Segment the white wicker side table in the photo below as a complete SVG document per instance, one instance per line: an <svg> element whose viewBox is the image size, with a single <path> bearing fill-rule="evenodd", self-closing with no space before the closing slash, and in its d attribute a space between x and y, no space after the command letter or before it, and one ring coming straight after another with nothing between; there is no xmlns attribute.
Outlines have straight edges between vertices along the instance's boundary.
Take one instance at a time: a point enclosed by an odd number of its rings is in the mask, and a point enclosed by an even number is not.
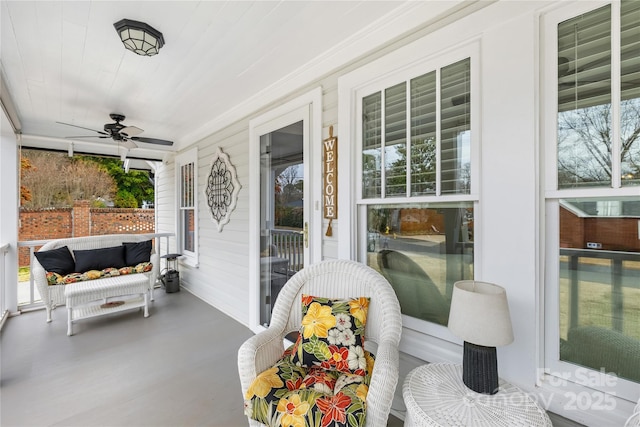
<svg viewBox="0 0 640 427"><path fill-rule="evenodd" d="M427 426L524 426L552 426L550 419L544 410L528 395L516 387L502 380L499 381L499 392L494 395L488 395L477 393L466 387L462 380L462 365L439 363L432 363L415 368L407 376L403 385L403 396L407 410L404 427Z"/></svg>

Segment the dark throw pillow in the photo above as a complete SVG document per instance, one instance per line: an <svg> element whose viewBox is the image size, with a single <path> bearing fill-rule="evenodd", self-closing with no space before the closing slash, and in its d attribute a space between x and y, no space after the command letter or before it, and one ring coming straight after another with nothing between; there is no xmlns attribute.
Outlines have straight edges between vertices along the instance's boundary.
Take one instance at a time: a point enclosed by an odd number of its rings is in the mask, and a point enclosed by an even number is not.
<svg viewBox="0 0 640 427"><path fill-rule="evenodd" d="M91 270L102 270L106 268L120 268L125 266L125 250L124 246L113 247L85 250L74 250L75 262L75 272L82 273Z"/></svg>
<svg viewBox="0 0 640 427"><path fill-rule="evenodd" d="M63 276L72 272L74 272L75 264L74 260L67 246L64 246L56 249L45 251L39 251L34 253L35 256L44 269L48 272L57 273Z"/></svg>
<svg viewBox="0 0 640 427"><path fill-rule="evenodd" d="M124 242L123 245L125 249L125 258L126 266L135 266L141 263L150 262L150 258L152 247L152 240L149 240L141 242Z"/></svg>

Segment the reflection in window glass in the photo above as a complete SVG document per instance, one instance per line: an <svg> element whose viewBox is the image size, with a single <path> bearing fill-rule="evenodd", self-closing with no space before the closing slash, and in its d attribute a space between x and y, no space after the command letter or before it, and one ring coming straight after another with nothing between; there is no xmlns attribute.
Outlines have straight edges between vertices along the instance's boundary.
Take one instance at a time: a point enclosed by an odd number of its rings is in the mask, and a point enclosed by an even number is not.
<svg viewBox="0 0 640 427"><path fill-rule="evenodd" d="M640 199L628 200L594 199L590 200L560 200L560 279L560 359L595 369L614 373L620 377L640 382L640 299L640 216L625 215L624 212L635 212L640 206ZM612 350L612 343L616 343L617 352Z"/></svg>
<svg viewBox="0 0 640 427"><path fill-rule="evenodd" d="M611 72L613 59L611 52L611 6L606 6L561 23L558 27L558 188L609 186L618 180L612 180L612 161L620 162L620 181L622 186L640 185L640 86L637 81L640 70L640 2L626 0L621 2L620 31L620 87L612 88ZM613 119L611 110L612 90L620 93L620 108L619 141L620 158L612 159L612 132L618 121Z"/></svg>
<svg viewBox="0 0 640 427"><path fill-rule="evenodd" d="M411 80L411 196L435 194L436 190L436 86L436 73L434 71Z"/></svg>
<svg viewBox="0 0 640 427"><path fill-rule="evenodd" d="M447 325L453 285L457 280L473 279L474 254L473 239L474 229L473 202L452 203L447 204L367 205L367 264L382 273L392 285L398 297L403 314L442 325Z"/></svg>
<svg viewBox="0 0 640 427"><path fill-rule="evenodd" d="M381 131L382 121L381 116L382 112L381 107L381 93L378 92L363 99L363 123L362 128L363 132L362 175L362 198L377 198L381 197L381 158L382 142Z"/></svg>
<svg viewBox="0 0 640 427"><path fill-rule="evenodd" d="M470 131L471 127L470 123L471 117L470 108L471 104L470 83L470 59L466 59L442 68L441 73L441 160L442 194L470 194Z"/></svg>
<svg viewBox="0 0 640 427"><path fill-rule="evenodd" d="M467 58L441 68L439 73L433 71L362 98L363 119L362 126L362 195L363 199L452 194L471 194L471 59ZM383 171L380 164L384 161L384 183L381 178ZM440 88L440 101L436 88ZM440 133L436 131L440 124ZM382 124L384 118L384 134Z"/></svg>
<svg viewBox="0 0 640 427"><path fill-rule="evenodd" d="M194 237L195 225L195 218L193 209L187 209L183 211L183 237L184 241L183 248L188 251L195 252L195 241Z"/></svg>
<svg viewBox="0 0 640 427"><path fill-rule="evenodd" d="M181 225L182 230L181 243L183 251L195 252L195 201L195 193L194 191L195 179L194 175L195 171L195 163L191 162L180 166L181 176L180 190L181 188L180 207L182 212Z"/></svg>
<svg viewBox="0 0 640 427"><path fill-rule="evenodd" d="M606 6L558 24L558 188L570 188L596 186L610 186L612 181L611 148L612 135L611 98L611 6Z"/></svg>
<svg viewBox="0 0 640 427"><path fill-rule="evenodd" d="M407 165L406 158L407 148L406 125L406 83L402 83L385 90L385 185L386 196L406 196L406 191Z"/></svg>
<svg viewBox="0 0 640 427"><path fill-rule="evenodd" d="M622 186L640 185L640 84L637 79L640 74L640 2L628 0L621 3L621 125L620 133L621 151L621 177Z"/></svg>
<svg viewBox="0 0 640 427"><path fill-rule="evenodd" d="M260 136L260 216L259 220L260 252L260 324L266 327L270 324L272 311L281 289L290 277L304 266L303 228L304 212L304 140L303 136L305 125L304 121L299 121Z"/></svg>

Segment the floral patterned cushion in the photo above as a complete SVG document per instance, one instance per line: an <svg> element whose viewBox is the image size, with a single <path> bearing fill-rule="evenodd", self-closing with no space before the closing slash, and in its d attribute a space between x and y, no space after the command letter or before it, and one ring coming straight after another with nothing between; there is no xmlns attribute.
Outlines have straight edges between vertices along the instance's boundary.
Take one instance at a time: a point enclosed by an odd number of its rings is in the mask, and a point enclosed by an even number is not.
<svg viewBox="0 0 640 427"><path fill-rule="evenodd" d="M106 268L102 270L92 270L82 273L71 273L64 276L54 272L47 272L46 275L48 285L61 285L102 278L114 277L123 274L131 274L147 272L152 270L153 264L149 262L144 262L135 266L119 268Z"/></svg>
<svg viewBox="0 0 640 427"><path fill-rule="evenodd" d="M346 373L363 375L366 362L364 355L364 333L367 313L370 299L364 297L340 300L302 295L302 323L298 339L294 346L291 361L298 366L306 367L319 366L327 370L335 370Z"/></svg>
<svg viewBox="0 0 640 427"><path fill-rule="evenodd" d="M82 275L81 273L70 273L63 277L63 283L66 284L74 283L79 282L85 280Z"/></svg>
<svg viewBox="0 0 640 427"><path fill-rule="evenodd" d="M365 375L355 375L332 370L326 370L319 366L307 368L292 363L291 356L294 346L289 348L274 366L258 375L247 391L245 398L245 415L268 426L299 427L352 427L364 425L367 394L374 362L374 356L365 351Z"/></svg>
<svg viewBox="0 0 640 427"><path fill-rule="evenodd" d="M151 262L144 262L137 264L134 268L135 273L141 273L151 271L153 266Z"/></svg>
<svg viewBox="0 0 640 427"><path fill-rule="evenodd" d="M119 269L119 273L120 275L131 274L147 272L151 270L153 266L151 262L142 262L144 263L140 263L135 266L131 266L123 267Z"/></svg>
<svg viewBox="0 0 640 427"><path fill-rule="evenodd" d="M84 281L97 279L102 277L104 273L100 270L90 270L83 273L82 272L81 279Z"/></svg>
<svg viewBox="0 0 640 427"><path fill-rule="evenodd" d="M107 268L102 270L102 277L110 277L119 276L120 274L118 269L116 268Z"/></svg>
<svg viewBox="0 0 640 427"><path fill-rule="evenodd" d="M46 271L46 278L49 286L50 285L64 284L63 278L63 276L58 273Z"/></svg>

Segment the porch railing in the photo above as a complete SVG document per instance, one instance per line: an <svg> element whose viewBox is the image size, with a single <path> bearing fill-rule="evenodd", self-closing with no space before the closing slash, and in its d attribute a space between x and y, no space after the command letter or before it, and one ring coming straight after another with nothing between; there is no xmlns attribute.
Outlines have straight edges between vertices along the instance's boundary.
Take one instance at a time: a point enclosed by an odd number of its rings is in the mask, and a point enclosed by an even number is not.
<svg viewBox="0 0 640 427"><path fill-rule="evenodd" d="M288 266L289 274L293 274L303 268L304 262L303 235L298 231L277 229L270 230L272 243L277 249L277 256L288 260Z"/></svg>
<svg viewBox="0 0 640 427"><path fill-rule="evenodd" d="M29 275L29 282L23 282L16 280L18 288L18 306L22 309L36 308L42 305L39 294L35 286L34 278L30 268ZM158 254L168 253L169 245L169 238L176 235L173 233L149 233L144 235L151 239L155 239L155 249ZM54 239L47 240L42 240L22 241L18 242L18 248L25 247L29 248L29 267L33 264L35 249ZM20 297L22 290L22 296L27 290L29 299L25 301L24 296ZM23 287L29 287L26 289Z"/></svg>
<svg viewBox="0 0 640 427"><path fill-rule="evenodd" d="M581 259L598 259L610 261L610 265L603 268L610 268L611 301L610 306L612 329L618 331L623 331L623 314L624 298L623 287L628 286L624 282L625 272L623 266L623 261L638 262L638 268L640 268L640 253L602 250L578 249L560 248L560 255L568 257L569 289L569 329L579 326L579 315L580 305L579 300L581 290L579 274L581 269ZM639 283L635 283L637 287Z"/></svg>

